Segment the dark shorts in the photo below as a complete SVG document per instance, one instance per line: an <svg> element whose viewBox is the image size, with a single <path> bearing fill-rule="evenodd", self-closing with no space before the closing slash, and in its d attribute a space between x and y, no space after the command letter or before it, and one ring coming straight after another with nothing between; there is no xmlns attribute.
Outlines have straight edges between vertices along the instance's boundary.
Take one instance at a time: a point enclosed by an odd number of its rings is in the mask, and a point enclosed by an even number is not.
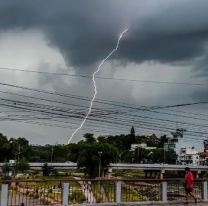
<svg viewBox="0 0 208 206"><path fill-rule="evenodd" d="M185 191L188 193L192 192L194 190L191 188L185 188Z"/></svg>

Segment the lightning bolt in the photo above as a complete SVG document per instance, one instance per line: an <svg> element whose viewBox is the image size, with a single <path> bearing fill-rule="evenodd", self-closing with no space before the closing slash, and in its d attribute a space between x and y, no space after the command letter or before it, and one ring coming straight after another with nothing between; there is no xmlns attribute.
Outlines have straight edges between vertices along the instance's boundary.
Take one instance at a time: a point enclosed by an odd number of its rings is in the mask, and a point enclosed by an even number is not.
<svg viewBox="0 0 208 206"><path fill-rule="evenodd" d="M95 100L97 94L97 90L95 78L96 74L100 71L102 66L105 62L106 60L110 58L113 53L114 53L118 50L120 41L125 33L129 30L127 29L126 29L119 35L116 46L103 60L102 60L97 69L93 74L92 78L94 89L94 94L92 100L91 98L90 106L87 113L85 117L78 128L73 132L71 136L68 140L68 144L69 144L74 136L83 126L91 112L94 100Z"/></svg>

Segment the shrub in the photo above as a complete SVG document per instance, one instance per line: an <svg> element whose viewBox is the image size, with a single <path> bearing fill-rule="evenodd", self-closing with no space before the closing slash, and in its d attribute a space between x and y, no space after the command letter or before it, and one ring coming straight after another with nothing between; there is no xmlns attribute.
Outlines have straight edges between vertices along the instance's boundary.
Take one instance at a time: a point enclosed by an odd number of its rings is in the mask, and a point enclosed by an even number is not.
<svg viewBox="0 0 208 206"><path fill-rule="evenodd" d="M77 203L84 203L82 202L86 201L86 199L83 193L78 191L76 191L72 192L72 193L69 197L70 201Z"/></svg>

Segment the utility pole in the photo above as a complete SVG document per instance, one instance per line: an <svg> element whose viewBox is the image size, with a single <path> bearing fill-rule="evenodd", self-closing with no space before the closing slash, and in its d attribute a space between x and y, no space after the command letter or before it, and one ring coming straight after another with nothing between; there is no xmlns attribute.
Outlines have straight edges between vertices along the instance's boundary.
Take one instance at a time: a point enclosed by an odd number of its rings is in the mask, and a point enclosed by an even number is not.
<svg viewBox="0 0 208 206"><path fill-rule="evenodd" d="M51 164L53 161L53 157L54 149L52 144L51 153Z"/></svg>
<svg viewBox="0 0 208 206"><path fill-rule="evenodd" d="M102 151L100 151L98 152L99 156L99 169L98 174L99 172L98 177L99 175L99 180L98 185L99 183L99 190L100 188L100 184L101 170L101 159Z"/></svg>
<svg viewBox="0 0 208 206"><path fill-rule="evenodd" d="M164 153L164 164L165 162L165 142L164 145L164 149L163 147Z"/></svg>
<svg viewBox="0 0 208 206"><path fill-rule="evenodd" d="M137 147L138 151L138 163L140 163L139 158L140 158L139 155L140 157L139 151L139 147Z"/></svg>
<svg viewBox="0 0 208 206"><path fill-rule="evenodd" d="M22 153L21 150L20 144L18 144L18 151L16 152L17 158L17 162L19 162L20 158L20 154Z"/></svg>
<svg viewBox="0 0 208 206"><path fill-rule="evenodd" d="M101 175L101 159L102 151L100 151L98 152L99 156L99 172L98 170L99 174L100 175L98 175L100 179Z"/></svg>

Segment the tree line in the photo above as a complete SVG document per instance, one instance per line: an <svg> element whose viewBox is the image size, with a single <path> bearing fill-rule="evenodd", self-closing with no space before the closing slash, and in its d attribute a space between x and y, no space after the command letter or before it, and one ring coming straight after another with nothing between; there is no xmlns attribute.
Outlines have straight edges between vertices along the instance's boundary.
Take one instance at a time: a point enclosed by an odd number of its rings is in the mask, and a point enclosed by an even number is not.
<svg viewBox="0 0 208 206"><path fill-rule="evenodd" d="M79 168L81 168L87 176L92 177L100 175L105 173L110 162L111 163L119 162L126 163L168 163L173 164L176 162L177 156L174 150L164 151L164 143L168 141L166 135L159 137L159 138L154 134L150 136L140 135L135 135L134 127L132 127L129 134L125 135L124 134L112 136L113 135L105 136L100 136L96 139L93 134L89 133L84 134L84 139L78 142L65 145L60 144L52 145L49 144L45 145L33 145L29 144L29 141L22 137L16 138L8 138L0 132L0 162L7 162L12 159L17 161L38 162L65 162L69 161L76 162ZM140 144L145 142L150 147L156 147L156 149L151 150L143 148L137 148L134 150L130 149L132 144Z"/></svg>

